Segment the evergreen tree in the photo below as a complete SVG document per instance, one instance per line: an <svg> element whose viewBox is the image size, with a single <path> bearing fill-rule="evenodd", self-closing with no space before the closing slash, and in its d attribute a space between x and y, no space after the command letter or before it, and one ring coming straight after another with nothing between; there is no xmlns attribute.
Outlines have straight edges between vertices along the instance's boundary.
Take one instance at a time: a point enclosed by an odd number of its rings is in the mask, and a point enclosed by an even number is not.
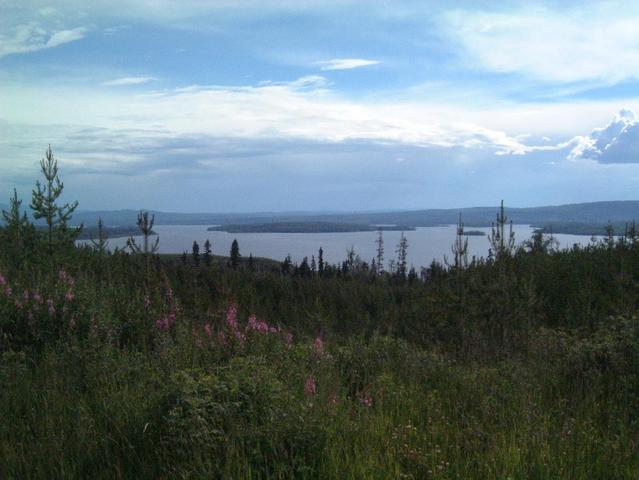
<svg viewBox="0 0 639 480"><path fill-rule="evenodd" d="M97 238L91 238L91 242L95 251L100 255L104 255L108 247L108 235L104 229L104 225L102 220L100 217L98 220L98 227Z"/></svg>
<svg viewBox="0 0 639 480"><path fill-rule="evenodd" d="M26 212L20 212L22 201L18 199L17 192L14 187L14 193L10 200L9 211L2 211L2 216L5 222L4 233L11 250L9 253L10 258L18 263L22 263L29 254L29 252L34 246L35 230L28 218Z"/></svg>
<svg viewBox="0 0 639 480"><path fill-rule="evenodd" d="M291 269L292 264L292 260L290 255L291 254L287 255L282 263L281 267L282 273L287 274L289 274Z"/></svg>
<svg viewBox="0 0 639 480"><path fill-rule="evenodd" d="M408 280L410 284L412 284L416 282L418 278L418 276L416 270L414 266L411 266L411 267L408 273Z"/></svg>
<svg viewBox="0 0 639 480"><path fill-rule="evenodd" d="M384 250L383 232L381 226L378 229L378 235L376 241L377 250L376 257L376 268L374 269L375 273L380 274L383 272Z"/></svg>
<svg viewBox="0 0 639 480"><path fill-rule="evenodd" d="M317 267L314 254L312 255L310 267L311 271L312 274L315 275L317 270Z"/></svg>
<svg viewBox="0 0 639 480"><path fill-rule="evenodd" d="M181 261L183 265L187 265L188 263L188 255L186 251L183 251L183 253L181 257Z"/></svg>
<svg viewBox="0 0 639 480"><path fill-rule="evenodd" d="M249 270L252 271L254 270L254 262L252 254L252 251L249 255L248 264Z"/></svg>
<svg viewBox="0 0 639 480"><path fill-rule="evenodd" d="M405 279L407 272L407 255L408 243L403 231L401 233L400 240L398 244L396 249L397 259L397 269L396 273L398 278Z"/></svg>
<svg viewBox="0 0 639 480"><path fill-rule="evenodd" d="M452 252L454 256L454 267L457 269L462 269L468 267L468 240L464 233L464 225L462 221L462 216L460 211L456 232L456 238L452 248Z"/></svg>
<svg viewBox="0 0 639 480"><path fill-rule="evenodd" d="M237 239L234 239L231 246L230 253L230 262L231 266L233 269L237 269L239 265L241 255L240 254L239 245Z"/></svg>
<svg viewBox="0 0 639 480"><path fill-rule="evenodd" d="M199 250L200 252L199 244L194 239L192 247L192 255L193 263L195 266L199 266L200 258Z"/></svg>
<svg viewBox="0 0 639 480"><path fill-rule="evenodd" d="M515 244L515 235L513 229L512 222L511 220L508 235L505 229L508 220L505 214L504 203L502 199L500 209L497 215L496 222L491 225L491 233L488 238L491 246L489 253L494 255L495 260L499 261L511 256L513 255Z"/></svg>
<svg viewBox="0 0 639 480"><path fill-rule="evenodd" d="M45 238L48 255L52 256L57 247L72 247L83 227L71 228L69 224L73 213L78 205L78 201L61 205L57 203L63 191L64 185L59 178L57 161L54 157L50 145L46 153L46 159L42 159L40 165L42 174L44 178L44 185L37 181L36 186L32 193L31 207L35 219L43 219L47 227Z"/></svg>
<svg viewBox="0 0 639 480"><path fill-rule="evenodd" d="M204 264L207 268L211 266L212 258L212 248L211 243L208 238L204 244L204 249L202 257L203 259Z"/></svg>
<svg viewBox="0 0 639 480"><path fill-rule="evenodd" d="M310 276L311 271L309 266L308 257L304 257L300 265L299 264L298 272L302 277L306 277Z"/></svg>
<svg viewBox="0 0 639 480"><path fill-rule="evenodd" d="M131 235L127 241L127 246L131 251L133 253L142 253L146 255L156 253L159 248L159 235L153 244L150 243L150 236L154 234L152 229L154 224L154 214L149 217L149 213L146 211L139 211L137 219L137 225L143 237L143 247L138 246L135 240Z"/></svg>
<svg viewBox="0 0 639 480"><path fill-rule="evenodd" d="M323 256L323 248L321 247L319 248L318 257L318 272L320 276L324 275L325 268L325 264Z"/></svg>

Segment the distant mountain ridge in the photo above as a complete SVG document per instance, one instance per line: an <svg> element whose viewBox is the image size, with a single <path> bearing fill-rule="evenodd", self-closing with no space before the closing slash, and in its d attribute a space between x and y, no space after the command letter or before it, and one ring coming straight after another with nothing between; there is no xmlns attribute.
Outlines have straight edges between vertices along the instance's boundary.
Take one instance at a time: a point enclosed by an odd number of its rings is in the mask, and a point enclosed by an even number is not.
<svg viewBox="0 0 639 480"><path fill-rule="evenodd" d="M263 224L275 222L326 222L371 225L383 224L388 225L406 225L416 227L455 224L461 211L463 222L469 227L489 226L494 220L499 206L440 209L426 209L410 211L364 212L340 213L275 213L271 212L249 213L185 213L154 211L150 210L155 216L155 225L212 225L233 224L242 225ZM564 223L573 223L603 225L609 222L618 224L639 219L639 201L604 201L597 202L535 207L506 207L506 214L513 223L536 225ZM77 211L74 217L74 223L83 222L87 225L95 224L100 217L108 226L123 226L134 225L138 212L134 210Z"/></svg>
<svg viewBox="0 0 639 480"><path fill-rule="evenodd" d="M208 226L225 225L263 225L273 223L297 223L318 222L366 225L404 225L408 227L423 227L457 223L460 212L466 227L485 227L494 222L499 206L488 207L447 208L404 211L362 212L340 213L287 212L225 213L190 213L168 212L149 210L155 216L155 225L204 225ZM583 231L603 232L603 226L610 222L615 225L616 232L626 222L639 221L639 201L604 201L596 202L534 207L505 207L506 216L516 224L526 224L538 227L548 227L556 232ZM77 225L81 222L88 227L96 226L99 217L109 227L129 228L135 226L138 211L130 209L121 210L77 211L73 216L73 224ZM0 209L7 210L7 204L0 204Z"/></svg>

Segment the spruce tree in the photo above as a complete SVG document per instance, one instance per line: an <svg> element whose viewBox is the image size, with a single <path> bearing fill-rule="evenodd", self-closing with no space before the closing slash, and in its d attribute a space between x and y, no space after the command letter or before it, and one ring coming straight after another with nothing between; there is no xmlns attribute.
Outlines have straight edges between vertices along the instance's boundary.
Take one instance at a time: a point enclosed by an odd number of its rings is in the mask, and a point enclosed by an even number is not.
<svg viewBox="0 0 639 480"><path fill-rule="evenodd" d="M323 256L323 248L321 247L319 248L318 257L318 272L321 277L324 274L325 270L325 264Z"/></svg>
<svg viewBox="0 0 639 480"><path fill-rule="evenodd" d="M384 245L382 228L380 226L378 229L378 235L376 241L377 248L376 259L376 264L375 273L380 274L383 272L384 250Z"/></svg>
<svg viewBox="0 0 639 480"><path fill-rule="evenodd" d="M194 239L192 247L192 253L193 263L195 266L199 266L200 258L199 249L200 251L199 244Z"/></svg>
<svg viewBox="0 0 639 480"><path fill-rule="evenodd" d="M143 246L140 247L132 236L127 240L127 247L134 253L152 254L157 252L159 248L159 235L153 244L150 243L150 236L154 234L152 229L154 224L154 214L149 217L149 213L146 211L140 211L137 218L137 225L143 237Z"/></svg>
<svg viewBox="0 0 639 480"><path fill-rule="evenodd" d="M78 206L78 202L58 204L59 199L62 194L64 185L59 178L57 161L54 157L50 145L46 152L46 158L41 160L40 166L44 181L43 185L38 179L35 188L32 192L32 201L30 206L33 211L33 215L36 220L43 219L47 227L45 235L45 240L47 253L52 256L57 248L61 248L73 246L75 241L81 232L83 225L73 229L69 225L73 213Z"/></svg>
<svg viewBox="0 0 639 480"><path fill-rule="evenodd" d="M454 267L457 269L462 269L467 267L468 263L468 240L465 235L461 212L460 211L456 232L456 238L452 248L452 252L454 256Z"/></svg>
<svg viewBox="0 0 639 480"><path fill-rule="evenodd" d="M10 258L19 264L22 263L29 254L34 245L35 234L35 230L28 218L26 212L21 212L21 207L22 201L18 199L17 192L14 187L14 193L10 200L9 211L2 211L2 216L5 222L4 233L11 251L9 253Z"/></svg>
<svg viewBox="0 0 639 480"><path fill-rule="evenodd" d="M98 225L97 238L91 238L91 242L95 251L100 255L104 255L108 247L108 235L105 230L103 222L100 217L98 220Z"/></svg>
<svg viewBox="0 0 639 480"><path fill-rule="evenodd" d="M207 268L211 266L212 258L212 250L211 243L208 238L204 244L204 249L202 257L204 264Z"/></svg>
<svg viewBox="0 0 639 480"><path fill-rule="evenodd" d="M233 269L237 269L239 265L240 259L240 254L239 245L237 239L234 239L231 246L230 253L230 262L231 266Z"/></svg>
<svg viewBox="0 0 639 480"><path fill-rule="evenodd" d="M402 280L406 278L407 270L407 255L408 243L403 231L401 233L400 240L398 244L396 249L397 259L397 268L396 273L398 278Z"/></svg>
<svg viewBox="0 0 639 480"><path fill-rule="evenodd" d="M491 225L491 232L488 238L491 246L490 252L494 257L497 262L511 256L513 255L515 244L515 236L513 229L512 220L510 224L509 232L507 234L505 228L508 220L505 214L504 203L502 199L500 209L497 215L496 222Z"/></svg>

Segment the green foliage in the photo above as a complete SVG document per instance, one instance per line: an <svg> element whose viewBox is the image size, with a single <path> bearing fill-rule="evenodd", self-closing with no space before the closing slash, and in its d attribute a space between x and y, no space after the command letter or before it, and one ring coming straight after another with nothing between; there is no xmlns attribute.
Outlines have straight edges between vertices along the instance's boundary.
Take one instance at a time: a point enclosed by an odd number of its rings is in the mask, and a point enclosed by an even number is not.
<svg viewBox="0 0 639 480"><path fill-rule="evenodd" d="M69 224L73 213L78 205L78 201L61 205L57 203L63 191L64 185L59 178L57 161L54 157L50 145L46 153L46 158L40 161L41 173L44 178L44 183L37 182L32 194L31 208L35 219L43 219L46 224L46 244L47 252L50 257L57 251L65 250L73 246L83 227L72 228Z"/></svg>

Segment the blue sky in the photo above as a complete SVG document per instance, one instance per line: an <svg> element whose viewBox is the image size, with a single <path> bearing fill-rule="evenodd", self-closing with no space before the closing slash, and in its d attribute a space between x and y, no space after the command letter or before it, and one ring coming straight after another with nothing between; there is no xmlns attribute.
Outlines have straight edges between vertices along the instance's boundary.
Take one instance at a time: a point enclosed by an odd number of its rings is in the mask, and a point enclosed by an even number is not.
<svg viewBox="0 0 639 480"><path fill-rule="evenodd" d="M79 200L84 209L151 208L176 211L384 210L496 205L500 199L517 206L638 198L639 180L639 5L631 2L544 2L310 1L104 0L80 1L0 0L0 194L7 198L14 184L26 198L36 178L38 163L49 143L58 157L68 197Z"/></svg>

